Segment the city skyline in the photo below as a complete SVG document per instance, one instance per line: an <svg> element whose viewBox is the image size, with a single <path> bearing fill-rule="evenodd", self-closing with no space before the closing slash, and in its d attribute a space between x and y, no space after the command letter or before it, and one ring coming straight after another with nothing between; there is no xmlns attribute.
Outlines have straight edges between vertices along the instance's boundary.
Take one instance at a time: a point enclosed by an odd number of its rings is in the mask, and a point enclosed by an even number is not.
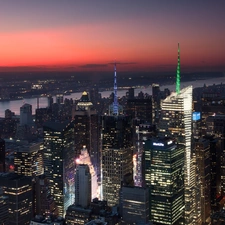
<svg viewBox="0 0 225 225"><path fill-rule="evenodd" d="M225 68L225 45L222 40L225 35L223 27L225 2L221 0L216 3L210 0L204 1L191 1L185 2L175 1L143 1L139 2L126 0L118 3L112 2L107 2L100 0L96 2L90 1L74 1L68 0L64 2L58 1L39 2L23 0L15 8L15 1L11 0L1 4L0 15L0 71L54 70L77 71L110 71L116 59L119 71L138 71L142 72L167 71L176 71L177 57L176 47L179 41L181 48L181 72L208 71L206 72L218 71L223 72Z"/></svg>

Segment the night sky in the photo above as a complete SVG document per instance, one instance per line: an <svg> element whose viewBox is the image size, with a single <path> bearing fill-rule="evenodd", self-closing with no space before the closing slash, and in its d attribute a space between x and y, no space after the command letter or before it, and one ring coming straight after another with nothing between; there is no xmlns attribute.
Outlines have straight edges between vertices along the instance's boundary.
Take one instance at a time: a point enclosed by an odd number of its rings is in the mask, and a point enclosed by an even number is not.
<svg viewBox="0 0 225 225"><path fill-rule="evenodd" d="M1 0L0 5L0 64L1 70L7 69L24 68L60 69L67 70L88 71L93 70L97 71L112 70L112 63L116 60L121 71L175 71L177 60L177 43L180 42L181 54L181 71L225 71L225 0L126 0L118 1L96 0L7 0Z"/></svg>

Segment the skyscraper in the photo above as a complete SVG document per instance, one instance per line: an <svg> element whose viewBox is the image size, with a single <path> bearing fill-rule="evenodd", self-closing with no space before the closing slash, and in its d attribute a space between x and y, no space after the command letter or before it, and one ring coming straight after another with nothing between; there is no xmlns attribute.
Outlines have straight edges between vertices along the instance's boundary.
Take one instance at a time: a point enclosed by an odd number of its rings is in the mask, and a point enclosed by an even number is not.
<svg viewBox="0 0 225 225"><path fill-rule="evenodd" d="M14 159L15 173L20 174L18 175L33 176L38 176L44 173L43 160L43 142L38 142L40 143L33 143L29 145L25 146L19 146L19 147L14 153Z"/></svg>
<svg viewBox="0 0 225 225"><path fill-rule="evenodd" d="M184 209L184 172L183 168L184 162L184 145L176 145L172 139L166 138L164 139L149 139L145 144L145 170L146 172L145 177L147 186L149 186L150 190L149 203L150 201L150 220L155 224L159 225L168 224L173 225L177 224L182 221L183 217Z"/></svg>
<svg viewBox="0 0 225 225"><path fill-rule="evenodd" d="M0 173L0 186L3 189L4 193L8 198L8 208L9 224L12 225L29 225L32 217L32 182L31 178L23 176L24 175L19 175L12 173Z"/></svg>
<svg viewBox="0 0 225 225"><path fill-rule="evenodd" d="M200 183L201 196L200 200L201 206L201 219L203 224L210 224L211 220L210 216L211 212L211 200L210 202L211 196L211 192L210 194L211 188L210 182L211 178L210 155L210 144L209 140L203 138L199 138L201 139L195 141L195 145L196 159L197 164L199 173Z"/></svg>
<svg viewBox="0 0 225 225"><path fill-rule="evenodd" d="M66 211L67 207L74 202L74 176L75 166L74 143L74 128L72 123L66 122L62 123L56 122L46 122L44 125L44 169L46 177L49 179L51 192L57 205L60 216L63 216Z"/></svg>
<svg viewBox="0 0 225 225"><path fill-rule="evenodd" d="M119 203L119 192L124 175L130 173L132 174L133 166L133 148L132 135L131 118L128 116L120 115L121 109L118 104L117 95L116 67L116 64L114 67L114 101L110 108L110 115L102 116L102 129L101 138L102 148L101 165L102 181L102 185L103 199L107 200L109 207Z"/></svg>
<svg viewBox="0 0 225 225"><path fill-rule="evenodd" d="M121 188L121 197L120 201L121 201L122 220L122 224L148 224L149 220L149 189L147 188L138 187L130 186L125 186Z"/></svg>
<svg viewBox="0 0 225 225"><path fill-rule="evenodd" d="M20 108L20 124L21 126L26 125L31 125L32 121L32 105L26 103L21 107Z"/></svg>
<svg viewBox="0 0 225 225"><path fill-rule="evenodd" d="M49 184L49 180L47 179L45 175L41 175L36 177L35 178L34 190L35 196L35 215L41 215L45 216L54 215L58 215L58 210L50 190Z"/></svg>
<svg viewBox="0 0 225 225"><path fill-rule="evenodd" d="M181 144L185 146L185 162L184 166L185 180L185 224L194 224L198 217L196 208L195 193L195 158L191 149L192 145L192 86L189 86L180 90L180 49L178 43L178 62L177 71L176 88L176 92L171 93L167 98L161 101L161 117L159 122L159 126L160 136L171 136L175 138L178 144Z"/></svg>
<svg viewBox="0 0 225 225"><path fill-rule="evenodd" d="M9 225L8 220L8 198L7 196L3 194L3 191L1 187L0 189L0 220L3 225Z"/></svg>
<svg viewBox="0 0 225 225"><path fill-rule="evenodd" d="M100 141L100 132L99 128L100 123L98 114L97 114L96 110L93 109L93 105L91 101L89 100L89 96L87 92L83 92L81 99L79 100L73 113L73 120L75 132L75 157L78 158L84 145L86 146L88 151L91 158L91 161L96 171L96 174L99 175L100 173L100 149L99 145Z"/></svg>
<svg viewBox="0 0 225 225"><path fill-rule="evenodd" d="M121 186L121 182L125 174L132 173L133 167L133 148L131 128L131 122L130 117L121 115L119 116L104 116L102 119L102 183L103 199L108 201L108 205L112 206L119 203L119 191Z"/></svg>
<svg viewBox="0 0 225 225"><path fill-rule="evenodd" d="M5 172L5 143L4 139L0 139L0 172Z"/></svg>
<svg viewBox="0 0 225 225"><path fill-rule="evenodd" d="M76 169L75 180L75 205L78 205L84 208L86 208L90 205L91 201L91 176L89 168L89 166L85 164L79 164Z"/></svg>
<svg viewBox="0 0 225 225"><path fill-rule="evenodd" d="M152 86L152 120L152 124L158 123L159 122L160 112L160 98L161 100L160 92L160 88L159 84L157 84L153 83Z"/></svg>

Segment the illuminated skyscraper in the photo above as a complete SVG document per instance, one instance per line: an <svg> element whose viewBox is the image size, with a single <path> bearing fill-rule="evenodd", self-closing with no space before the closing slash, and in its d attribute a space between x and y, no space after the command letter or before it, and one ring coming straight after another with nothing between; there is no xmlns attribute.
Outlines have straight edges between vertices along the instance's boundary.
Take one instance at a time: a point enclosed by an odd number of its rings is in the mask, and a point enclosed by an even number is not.
<svg viewBox="0 0 225 225"><path fill-rule="evenodd" d="M212 172L210 165L210 144L209 140L203 138L199 138L201 139L195 141L195 146L196 158L199 174L201 190L200 194L201 198L200 197L201 209L201 219L203 224L210 224L211 220L210 216L211 212L211 203L210 199L211 195L210 190L211 192L211 187L210 183L211 179L211 170Z"/></svg>
<svg viewBox="0 0 225 225"><path fill-rule="evenodd" d="M145 144L145 170L146 172L145 177L147 186L150 188L150 194L149 198L150 206L150 219L154 224L161 225L165 224L172 225L177 224L183 220L184 206L184 172L183 168L184 162L184 145L176 145L172 139L164 138L166 139L155 139L149 139Z"/></svg>
<svg viewBox="0 0 225 225"><path fill-rule="evenodd" d="M130 117L121 115L119 116L104 116L102 119L102 183L103 199L107 200L109 207L119 203L119 191L121 186L121 182L125 174L132 173L133 167L133 150L131 130L131 122Z"/></svg>
<svg viewBox="0 0 225 225"><path fill-rule="evenodd" d="M102 152L101 160L102 185L103 199L107 201L109 206L112 206L119 203L119 191L121 187L121 182L123 179L125 174L132 174L133 168L133 151L132 132L131 117L123 115L120 115L121 111L118 104L117 95L116 68L116 64L114 67L114 101L110 108L110 115L102 116L102 130L101 134Z"/></svg>
<svg viewBox="0 0 225 225"><path fill-rule="evenodd" d="M35 177L35 182L34 186L35 192L35 215L40 215L47 216L54 215L58 215L58 211L49 187L49 181L44 174L39 176Z"/></svg>
<svg viewBox="0 0 225 225"><path fill-rule="evenodd" d="M15 173L20 174L18 175L33 176L38 176L44 173L43 160L43 142L39 142L41 143L35 143L25 146L19 146L19 147L14 153L14 159Z"/></svg>
<svg viewBox="0 0 225 225"><path fill-rule="evenodd" d="M159 125L160 132L162 136L171 136L175 137L178 143L185 145L185 207L185 218L186 224L194 224L195 212L195 207L196 205L194 200L195 198L194 185L195 187L195 170L194 163L195 159L194 158L191 150L192 130L192 86L182 89L179 94L173 93L165 99L166 100L161 101L161 117Z"/></svg>
<svg viewBox="0 0 225 225"><path fill-rule="evenodd" d="M8 220L8 198L7 196L3 194L2 188L0 186L0 220L3 225L9 225Z"/></svg>
<svg viewBox="0 0 225 225"><path fill-rule="evenodd" d="M159 84L157 84L153 83L152 86L152 124L153 124L157 123L158 125L160 113L160 98L161 100L160 92L160 88Z"/></svg>
<svg viewBox="0 0 225 225"><path fill-rule="evenodd" d="M76 108L73 112L74 125L75 131L75 157L77 158L81 154L81 150L85 144L85 147L86 145L88 151L91 158L91 161L95 169L96 174L99 175L100 173L100 151L99 147L100 139L100 132L99 128L100 123L98 114L97 114L96 110L93 109L93 105L91 101L89 100L89 96L87 92L83 92L82 96L78 103L77 102Z"/></svg>
<svg viewBox="0 0 225 225"><path fill-rule="evenodd" d="M88 166L89 168L90 173L91 177L91 199L98 198L99 198L99 188L97 179L97 175L95 169L92 164L90 156L86 148L86 146L83 146L83 150L82 148L81 153L79 157L80 158L76 158L76 163L78 167L80 164L84 164ZM75 187L76 185L76 180L75 182Z"/></svg>
<svg viewBox="0 0 225 225"><path fill-rule="evenodd" d="M65 211L69 205L73 204L74 200L74 179L75 165L74 142L74 128L72 123L64 122L65 123L49 122L44 123L44 169L46 177L49 179L49 185L53 196L59 211L59 216L64 216Z"/></svg>
<svg viewBox="0 0 225 225"><path fill-rule="evenodd" d="M10 225L29 225L32 217L32 200L33 196L32 185L32 179L28 177L22 176L24 175L19 175L12 173L0 173L0 187L2 187L4 194L4 195L8 197L8 220Z"/></svg>
<svg viewBox="0 0 225 225"><path fill-rule="evenodd" d="M192 139L192 86L189 86L180 90L180 49L178 43L178 60L177 71L176 88L176 92L171 93L167 98L161 101L161 117L159 122L159 126L160 136L166 136L175 138L178 144L181 144L185 146L185 162L184 166L185 182L185 224L195 224L199 217L200 216L195 214L197 213L196 204L195 181L196 183L195 176L196 178L195 157L191 149Z"/></svg>

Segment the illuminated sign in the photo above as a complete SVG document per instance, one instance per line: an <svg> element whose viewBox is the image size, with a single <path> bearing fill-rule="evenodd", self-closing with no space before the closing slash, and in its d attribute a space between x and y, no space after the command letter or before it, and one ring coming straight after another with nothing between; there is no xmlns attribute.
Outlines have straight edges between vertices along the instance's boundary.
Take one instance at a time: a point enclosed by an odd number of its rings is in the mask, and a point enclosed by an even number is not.
<svg viewBox="0 0 225 225"><path fill-rule="evenodd" d="M156 146L164 146L164 144L163 143L159 143L153 142L153 145Z"/></svg>
<svg viewBox="0 0 225 225"><path fill-rule="evenodd" d="M195 121L200 120L200 116L201 118L200 112L193 112L192 117L193 121Z"/></svg>

